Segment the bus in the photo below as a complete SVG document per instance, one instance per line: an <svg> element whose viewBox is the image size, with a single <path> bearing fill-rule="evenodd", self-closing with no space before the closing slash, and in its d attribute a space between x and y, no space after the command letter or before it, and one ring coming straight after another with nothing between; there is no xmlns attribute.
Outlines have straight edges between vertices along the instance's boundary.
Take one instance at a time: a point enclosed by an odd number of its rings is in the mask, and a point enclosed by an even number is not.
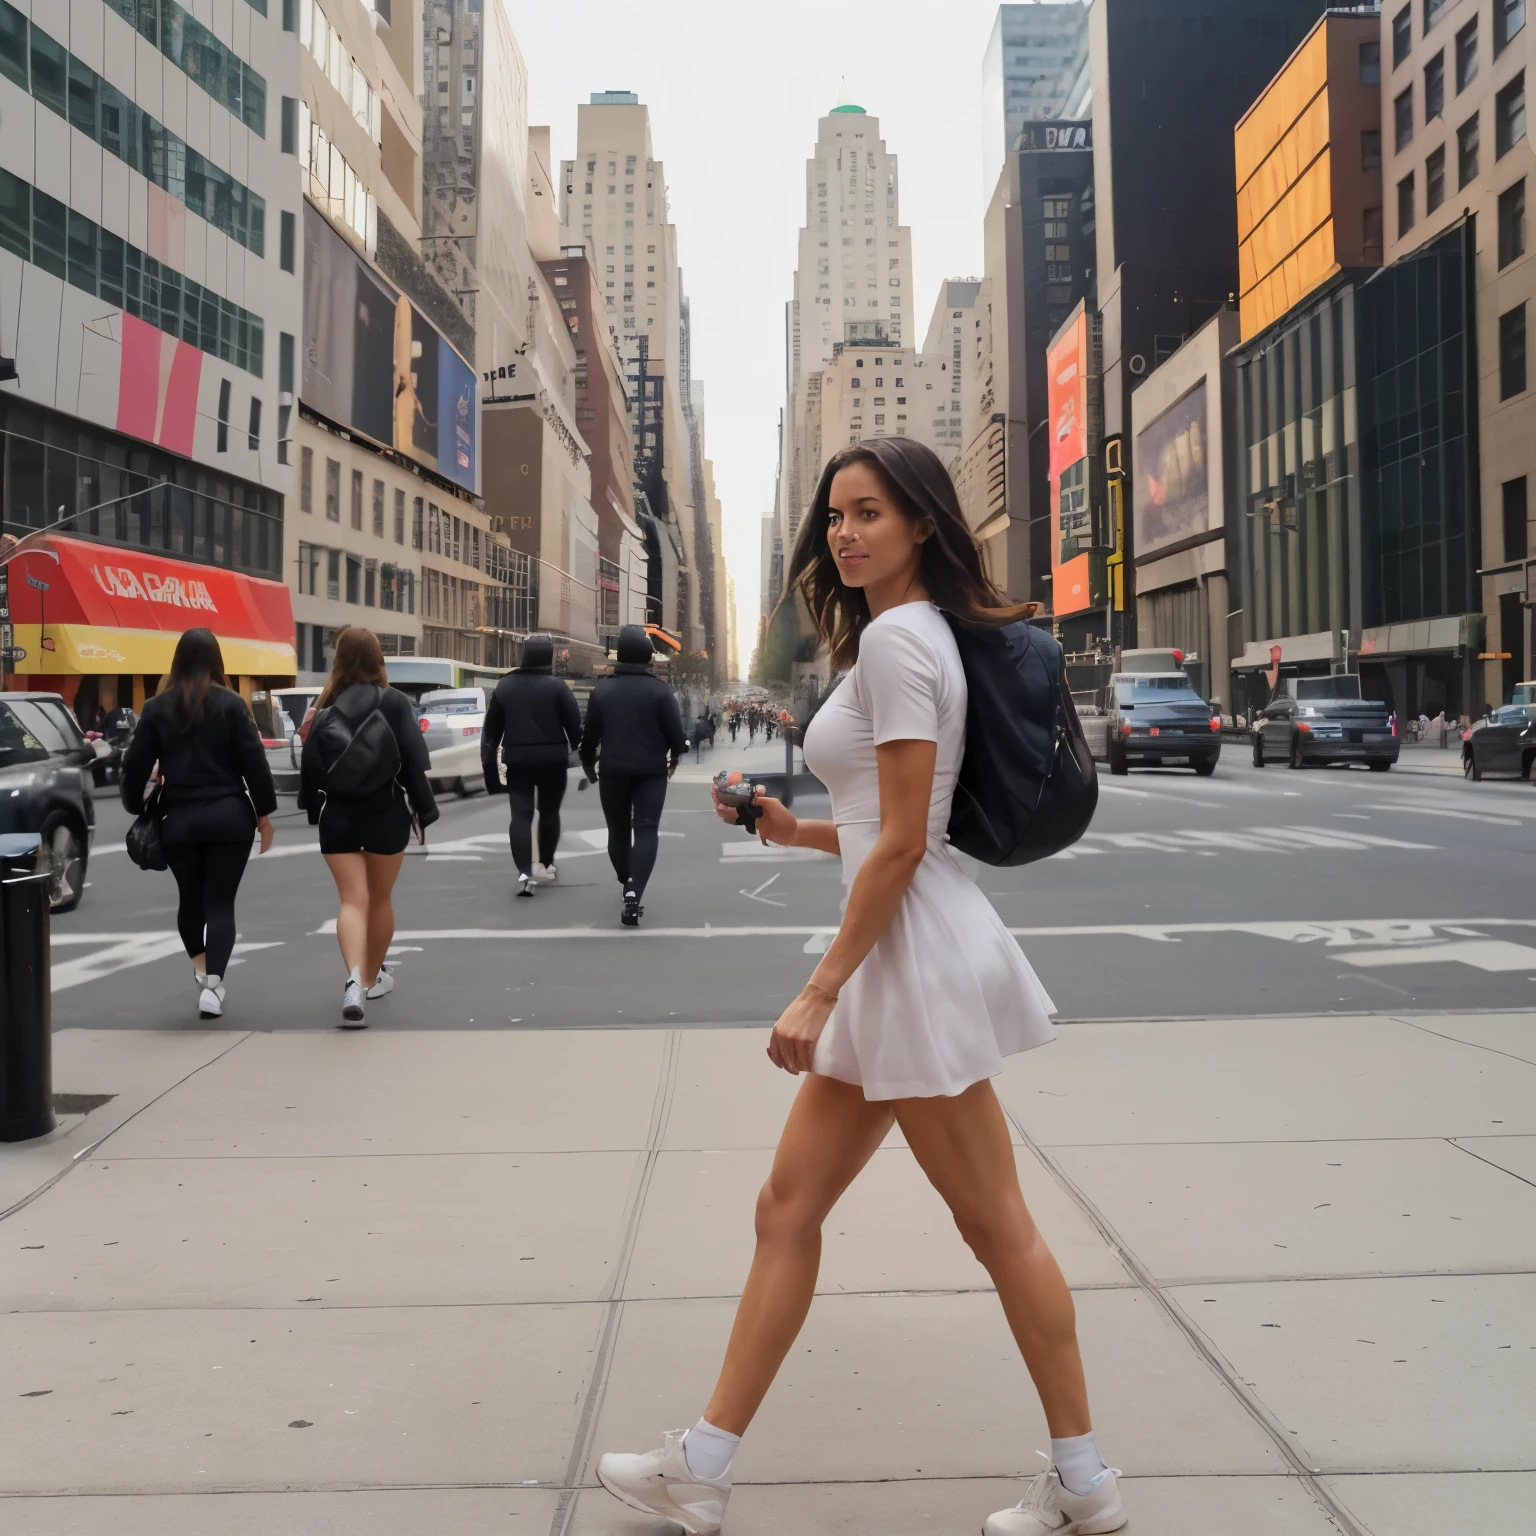
<svg viewBox="0 0 1536 1536"><path fill-rule="evenodd" d="M424 693L440 689L479 687L488 700L505 672L500 670L447 659L411 656L385 658L389 684L418 702Z"/></svg>

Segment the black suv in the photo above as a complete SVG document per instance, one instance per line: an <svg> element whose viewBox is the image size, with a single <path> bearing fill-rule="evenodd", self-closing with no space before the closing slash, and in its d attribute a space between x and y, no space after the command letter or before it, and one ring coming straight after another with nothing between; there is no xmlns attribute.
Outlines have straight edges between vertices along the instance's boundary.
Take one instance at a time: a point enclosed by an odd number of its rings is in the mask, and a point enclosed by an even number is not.
<svg viewBox="0 0 1536 1536"><path fill-rule="evenodd" d="M96 824L91 775L96 754L83 736L63 699L55 693L0 692L0 833L37 833L42 839L36 868L50 873L50 898L53 911L68 911L78 904L84 889L89 850Z"/></svg>

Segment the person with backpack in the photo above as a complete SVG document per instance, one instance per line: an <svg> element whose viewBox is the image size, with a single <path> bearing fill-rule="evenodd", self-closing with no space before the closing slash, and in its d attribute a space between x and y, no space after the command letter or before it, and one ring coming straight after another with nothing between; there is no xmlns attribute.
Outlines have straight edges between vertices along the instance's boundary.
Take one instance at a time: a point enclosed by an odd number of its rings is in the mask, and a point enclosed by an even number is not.
<svg viewBox="0 0 1536 1536"><path fill-rule="evenodd" d="M389 995L395 983L383 963L395 933L392 894L414 826L420 838L439 815L428 777L430 758L410 698L388 685L385 661L376 635L364 627L347 627L339 635L327 685L316 701L315 714L302 754L299 805L319 829L320 849L341 897L336 933L347 973L343 991L342 1028L365 1028L365 1002Z"/></svg>
<svg viewBox="0 0 1536 1536"><path fill-rule="evenodd" d="M159 692L147 702L119 767L121 801L131 816L156 815L163 861L152 867L170 869L178 888L177 929L192 965L200 1019L221 1018L229 963L236 939L235 902L256 834L263 854L273 845L276 801L272 776L255 722L243 697L229 688L217 638L207 628L194 628L182 634ZM151 800L145 801L151 776L159 780Z"/></svg>
<svg viewBox="0 0 1536 1536"><path fill-rule="evenodd" d="M580 708L567 682L553 675L554 638L546 634L530 634L523 642L519 668L500 679L484 715L481 743L482 766L487 794L508 793L511 811L509 834L512 854L518 873L518 897L533 897L538 883L556 881L555 853L560 839L560 807L567 788L569 754L579 746L582 724ZM538 811L538 863L533 862L533 823L536 800ZM506 785L502 785L497 752L506 768Z"/></svg>
<svg viewBox="0 0 1536 1536"><path fill-rule="evenodd" d="M839 930L803 989L776 1021L767 1048L771 1062L803 1078L756 1209L757 1245L715 1390L691 1431L671 1431L658 1451L602 1456L597 1479L629 1506L676 1521L694 1535L717 1532L730 1494L732 1457L803 1324L815 1290L824 1218L896 1124L990 1278L1044 1406L1053 1455L1017 1506L986 1519L985 1536L1116 1531L1126 1523L1114 1472L1103 1462L1093 1432L1071 1294L1023 1199L1008 1125L992 1084L1006 1056L1051 1040L1053 1003L991 904L951 856L945 837L968 740L968 678L950 621L972 628L1013 626L1029 609L1011 606L986 575L979 546L940 459L914 439L890 436L839 450L825 467L785 579L785 602L803 597L836 669L850 669L806 730L805 762L830 791L832 821L800 821L777 800L760 797L752 808L763 841L840 855L849 892ZM721 820L737 823L742 812L714 793Z"/></svg>
<svg viewBox="0 0 1536 1536"><path fill-rule="evenodd" d="M608 856L623 889L621 924L637 927L643 913L642 898L657 857L660 821L669 778L687 748L678 703L670 688L651 671L652 642L643 625L625 625L619 631L614 671L596 684L589 701L579 750L588 781L597 783L608 834Z"/></svg>

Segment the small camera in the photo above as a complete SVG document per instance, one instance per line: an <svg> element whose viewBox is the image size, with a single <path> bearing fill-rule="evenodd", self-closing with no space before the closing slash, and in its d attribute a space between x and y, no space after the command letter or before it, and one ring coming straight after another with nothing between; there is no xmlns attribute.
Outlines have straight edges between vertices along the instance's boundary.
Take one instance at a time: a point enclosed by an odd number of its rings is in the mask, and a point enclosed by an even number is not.
<svg viewBox="0 0 1536 1536"><path fill-rule="evenodd" d="M713 783L716 793L722 802L735 808L737 813L737 824L742 825L750 835L755 835L756 824L762 813L761 808L755 804L756 788L740 771L722 770L714 776Z"/></svg>

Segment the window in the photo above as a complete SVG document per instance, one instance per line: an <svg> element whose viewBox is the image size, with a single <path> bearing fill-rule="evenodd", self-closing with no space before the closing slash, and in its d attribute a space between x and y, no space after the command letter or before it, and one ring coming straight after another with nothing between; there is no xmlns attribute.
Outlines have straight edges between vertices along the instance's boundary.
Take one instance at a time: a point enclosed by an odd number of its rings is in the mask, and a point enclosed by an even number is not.
<svg viewBox="0 0 1536 1536"><path fill-rule="evenodd" d="M365 606L372 607L376 606L377 568L378 562L374 559L367 559L364 566L364 584L363 601Z"/></svg>
<svg viewBox="0 0 1536 1536"><path fill-rule="evenodd" d="M357 604L360 599L360 587L361 561L356 557L349 555L346 558L346 591L345 600L350 604Z"/></svg>
<svg viewBox="0 0 1536 1536"><path fill-rule="evenodd" d="M1379 206L1363 210L1363 256L1366 263L1380 265L1384 258L1383 221L1383 211Z"/></svg>
<svg viewBox="0 0 1536 1536"><path fill-rule="evenodd" d="M1424 73L1425 117L1426 123L1443 116L1444 111L1445 63L1443 49L1426 65Z"/></svg>
<svg viewBox="0 0 1536 1536"><path fill-rule="evenodd" d="M339 461L328 458L326 464L326 515L328 520L339 523L340 511L340 484L341 466Z"/></svg>
<svg viewBox="0 0 1536 1536"><path fill-rule="evenodd" d="M1458 94L1465 90L1478 73L1478 22L1475 15L1456 35L1455 46L1456 88Z"/></svg>
<svg viewBox="0 0 1536 1536"><path fill-rule="evenodd" d="M372 510L373 532L374 536L381 539L385 538L385 486L383 480L375 479L373 483Z"/></svg>
<svg viewBox="0 0 1536 1536"><path fill-rule="evenodd" d="M1475 114L1458 129L1458 190L1464 188L1477 177L1479 169L1479 148L1480 144L1479 117Z"/></svg>
<svg viewBox="0 0 1536 1536"><path fill-rule="evenodd" d="M1411 7L1406 4L1394 19L1392 25L1393 55L1393 68L1398 67L1408 56L1411 51L1412 39Z"/></svg>
<svg viewBox="0 0 1536 1536"><path fill-rule="evenodd" d="M1527 478L1523 476L1502 483L1502 509L1504 556L1506 563L1527 558L1529 550L1527 488Z"/></svg>
<svg viewBox="0 0 1536 1536"><path fill-rule="evenodd" d="M220 383L217 413L216 451L222 453L228 450L228 429L231 398L231 383L226 377Z"/></svg>
<svg viewBox="0 0 1536 1536"><path fill-rule="evenodd" d="M1501 158L1517 143L1526 138L1524 79L1523 71L1495 97L1496 160Z"/></svg>
<svg viewBox="0 0 1536 1536"><path fill-rule="evenodd" d="M1404 238L1413 227L1415 220L1414 175L1410 173L1399 181L1397 189L1397 215L1398 221L1397 232L1399 240Z"/></svg>
<svg viewBox="0 0 1536 1536"><path fill-rule="evenodd" d="M253 396L250 405L248 432L248 448L255 452L259 446L262 408L262 403L259 397Z"/></svg>
<svg viewBox="0 0 1536 1536"><path fill-rule="evenodd" d="M1378 170L1381 166L1381 134L1379 129L1362 130L1361 137L1361 164L1363 171Z"/></svg>
<svg viewBox="0 0 1536 1536"><path fill-rule="evenodd" d="M411 548L417 551L423 550L424 534L424 503L422 497L414 497L412 504L412 519Z"/></svg>
<svg viewBox="0 0 1536 1536"><path fill-rule="evenodd" d="M298 99L285 96L281 98L280 123L280 145L282 153L297 155L298 123Z"/></svg>
<svg viewBox="0 0 1536 1536"><path fill-rule="evenodd" d="M1399 94L1394 103L1395 148L1399 153L1406 147L1413 137L1413 122L1412 87Z"/></svg>
<svg viewBox="0 0 1536 1536"><path fill-rule="evenodd" d="M359 470L352 470L351 481L350 520L352 529L361 531L363 525L363 473Z"/></svg>
<svg viewBox="0 0 1536 1536"><path fill-rule="evenodd" d="M1498 264L1501 269L1526 253L1525 178L1523 178L1501 193L1498 203Z"/></svg>
<svg viewBox="0 0 1536 1536"><path fill-rule="evenodd" d="M304 446L301 450L300 466L301 470L300 485L300 511L307 513L313 513L313 466L314 462L313 449Z"/></svg>
<svg viewBox="0 0 1536 1536"><path fill-rule="evenodd" d="M327 560L327 586L326 597L331 600L339 600L340 594L340 554L338 550L326 550Z"/></svg>
<svg viewBox="0 0 1536 1536"><path fill-rule="evenodd" d="M296 217L292 211L283 210L280 214L280 268L287 273L295 273Z"/></svg>
<svg viewBox="0 0 1536 1536"><path fill-rule="evenodd" d="M1427 157L1425 166L1426 176L1426 213L1434 213L1445 201L1445 149L1442 145Z"/></svg>
<svg viewBox="0 0 1536 1536"><path fill-rule="evenodd" d="M1452 0L1423 0L1423 31L1427 34Z"/></svg>
<svg viewBox="0 0 1536 1536"><path fill-rule="evenodd" d="M403 545L405 541L405 491L397 488L394 493L394 540L398 545Z"/></svg>
<svg viewBox="0 0 1536 1536"><path fill-rule="evenodd" d="M1380 82L1380 41L1371 41L1359 44L1359 70L1360 84L1368 86L1378 86Z"/></svg>
<svg viewBox="0 0 1536 1536"><path fill-rule="evenodd" d="M1499 317L1500 400L1505 402L1526 390L1526 338L1525 307L1523 303Z"/></svg>
<svg viewBox="0 0 1536 1536"><path fill-rule="evenodd" d="M1525 27L1525 0L1494 0L1494 52L1496 58L1514 37Z"/></svg>

